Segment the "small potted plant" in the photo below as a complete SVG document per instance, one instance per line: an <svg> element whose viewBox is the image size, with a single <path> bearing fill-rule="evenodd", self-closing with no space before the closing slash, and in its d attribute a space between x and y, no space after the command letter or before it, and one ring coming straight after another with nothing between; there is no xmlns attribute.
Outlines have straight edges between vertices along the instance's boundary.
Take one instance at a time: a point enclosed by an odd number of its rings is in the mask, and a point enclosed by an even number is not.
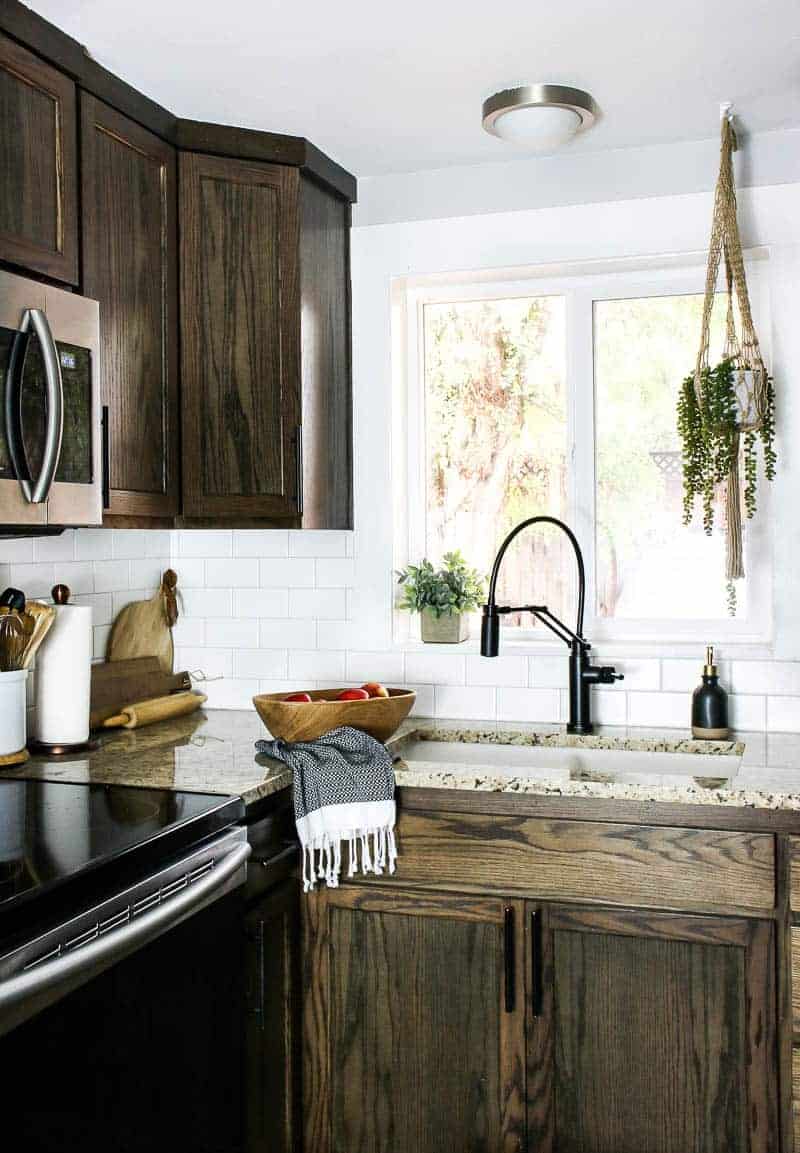
<svg viewBox="0 0 800 1153"><path fill-rule="evenodd" d="M421 613L421 633L424 643L460 643L469 637L469 613L476 611L483 602L485 581L476 570L469 568L460 552L452 551L443 556L442 567L437 570L429 560L425 559L418 565L410 565L396 575L403 592L398 606L403 610Z"/></svg>

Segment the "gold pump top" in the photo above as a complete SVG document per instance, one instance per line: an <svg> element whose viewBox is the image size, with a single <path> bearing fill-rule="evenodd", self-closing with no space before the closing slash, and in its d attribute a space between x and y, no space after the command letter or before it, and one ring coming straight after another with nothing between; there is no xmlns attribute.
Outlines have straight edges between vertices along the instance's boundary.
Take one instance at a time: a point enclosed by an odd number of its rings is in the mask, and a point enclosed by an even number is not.
<svg viewBox="0 0 800 1153"><path fill-rule="evenodd" d="M716 676L718 672L717 667L714 663L714 651L713 646L706 646L706 660L703 672L703 676Z"/></svg>

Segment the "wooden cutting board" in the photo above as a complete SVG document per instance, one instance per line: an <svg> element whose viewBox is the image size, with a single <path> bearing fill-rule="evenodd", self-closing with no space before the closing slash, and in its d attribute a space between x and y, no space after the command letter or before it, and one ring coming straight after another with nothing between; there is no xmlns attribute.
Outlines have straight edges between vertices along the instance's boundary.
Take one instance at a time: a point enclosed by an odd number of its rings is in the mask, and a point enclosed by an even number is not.
<svg viewBox="0 0 800 1153"><path fill-rule="evenodd" d="M119 713L127 705L133 702L190 689L191 683L188 673L163 673L157 656L146 656L91 665L91 680L90 727L97 728L108 718Z"/></svg>
<svg viewBox="0 0 800 1153"><path fill-rule="evenodd" d="M117 662L128 659L155 656L163 673L171 674L173 669L174 653L172 630L178 616L176 596L177 575L171 568L164 572L159 590L154 597L146 601L133 602L122 609L114 621L108 643L106 656L107 662ZM158 690L145 695L151 696L160 695ZM125 703L138 699L129 697Z"/></svg>

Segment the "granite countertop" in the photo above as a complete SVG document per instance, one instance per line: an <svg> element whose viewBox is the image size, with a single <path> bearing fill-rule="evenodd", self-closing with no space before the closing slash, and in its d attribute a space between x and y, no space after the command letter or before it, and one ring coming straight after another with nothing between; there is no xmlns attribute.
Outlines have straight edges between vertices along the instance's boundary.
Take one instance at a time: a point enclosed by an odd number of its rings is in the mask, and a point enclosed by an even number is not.
<svg viewBox="0 0 800 1153"><path fill-rule="evenodd" d="M800 734L739 734L730 742L695 742L679 730L605 727L591 737L569 737L558 726L423 720L409 717L388 744L395 758L397 786L674 803L800 811ZM0 776L81 783L114 784L241 796L247 805L289 787L293 775L284 765L268 757L256 756L253 743L267 734L254 710L208 710L138 730L117 730L103 737L101 748L89 754L62 760L33 757L24 765L3 770ZM424 759L417 744L414 761L402 759L411 742L430 740L521 747L560 748L563 763L563 749L620 749L647 752L700 753L710 764L701 776L663 777L663 768L651 778L647 773L627 774L612 771L584 772L542 767L532 776L478 763Z"/></svg>

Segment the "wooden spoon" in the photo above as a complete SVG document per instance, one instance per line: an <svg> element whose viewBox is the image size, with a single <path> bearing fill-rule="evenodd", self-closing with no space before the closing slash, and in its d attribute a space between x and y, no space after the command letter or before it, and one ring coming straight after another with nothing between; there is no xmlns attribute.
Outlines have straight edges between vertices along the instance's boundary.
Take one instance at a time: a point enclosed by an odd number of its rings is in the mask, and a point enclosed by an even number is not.
<svg viewBox="0 0 800 1153"><path fill-rule="evenodd" d="M29 618L25 622L28 639L22 654L21 668L29 668L37 651L52 625L56 617L55 608L36 601L29 601L26 606L24 617Z"/></svg>

